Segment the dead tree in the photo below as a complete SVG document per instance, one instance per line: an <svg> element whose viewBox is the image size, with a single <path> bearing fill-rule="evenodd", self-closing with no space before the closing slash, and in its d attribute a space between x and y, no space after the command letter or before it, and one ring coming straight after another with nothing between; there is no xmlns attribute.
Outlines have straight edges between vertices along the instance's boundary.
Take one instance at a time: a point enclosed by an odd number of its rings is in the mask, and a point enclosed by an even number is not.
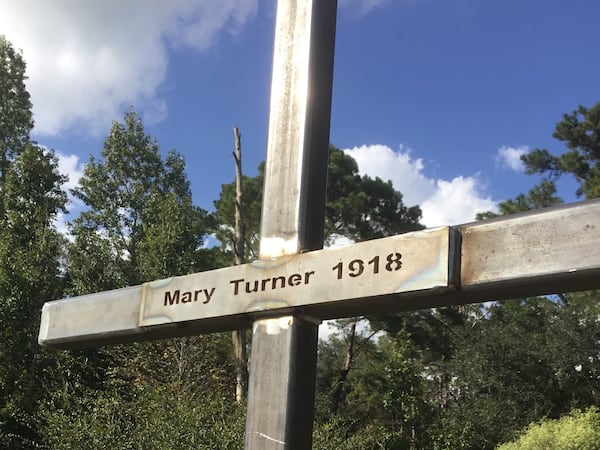
<svg viewBox="0 0 600 450"><path fill-rule="evenodd" d="M236 172L235 223L235 235L233 244L234 250L234 264L239 265L244 264L245 225L242 206L242 170L241 147L241 136L237 127L234 130L235 146L235 150L233 154L235 162ZM236 401L239 402L243 400L247 394L248 380L247 347L246 330L237 330L232 332L232 338L235 356L236 374Z"/></svg>

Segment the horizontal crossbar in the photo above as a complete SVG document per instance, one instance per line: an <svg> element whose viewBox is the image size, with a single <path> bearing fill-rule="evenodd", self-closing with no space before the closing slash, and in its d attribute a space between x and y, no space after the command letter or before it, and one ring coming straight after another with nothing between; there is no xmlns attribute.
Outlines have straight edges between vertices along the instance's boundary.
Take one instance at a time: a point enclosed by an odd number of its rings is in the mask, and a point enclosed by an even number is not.
<svg viewBox="0 0 600 450"><path fill-rule="evenodd" d="M43 307L39 343L47 347L69 348L224 331L249 327L255 319L293 314L320 320L434 307L600 288L600 201L589 201L554 208L451 227L428 230L328 249L147 283L143 285L45 303Z"/></svg>

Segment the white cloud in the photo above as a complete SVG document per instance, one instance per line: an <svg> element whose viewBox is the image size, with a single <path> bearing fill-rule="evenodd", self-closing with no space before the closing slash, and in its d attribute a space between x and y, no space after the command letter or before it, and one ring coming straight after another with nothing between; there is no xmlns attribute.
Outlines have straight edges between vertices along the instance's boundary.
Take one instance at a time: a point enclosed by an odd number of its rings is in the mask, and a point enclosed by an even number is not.
<svg viewBox="0 0 600 450"><path fill-rule="evenodd" d="M521 161L521 156L529 152L529 147L527 146L512 147L508 146L503 146L498 149L496 158L500 165L511 169L516 172L523 172L525 168L522 159Z"/></svg>
<svg viewBox="0 0 600 450"><path fill-rule="evenodd" d="M60 174L68 176L68 180L62 187L67 191L68 199L68 203L67 207L70 213L80 210L83 205L80 200L75 199L71 194L69 190L79 186L79 181L83 174L84 164L80 162L79 156L73 154L67 155L56 151L55 154L58 159L58 169ZM71 237L68 231L67 223L68 219L67 214L59 213L55 221L55 225L58 231L70 239Z"/></svg>
<svg viewBox="0 0 600 450"><path fill-rule="evenodd" d="M58 167L60 174L68 176L68 181L63 186L64 189L71 189L79 185L79 181L83 173L84 165L80 161L80 157L74 154L66 155L59 152L55 152L56 156L58 159Z"/></svg>
<svg viewBox="0 0 600 450"><path fill-rule="evenodd" d="M395 188L403 194L403 200L405 204L410 206L421 203L431 196L435 190L434 180L427 178L423 173L424 164L421 158L413 159L409 150L401 146L400 151L396 152L386 145L365 145L343 150L357 161L360 173L374 177L378 176L385 181L391 180Z"/></svg>
<svg viewBox="0 0 600 450"><path fill-rule="evenodd" d="M465 223L473 221L477 213L492 210L496 210L496 203L489 197L482 197L480 185L477 177L467 177L459 176L450 181L441 180L437 180L436 185L437 188L434 195L421 204L421 208L423 213L423 224L429 227L441 226Z"/></svg>
<svg viewBox="0 0 600 450"><path fill-rule="evenodd" d="M167 113L165 101L157 96L157 89L166 77L168 61L167 46L187 46L201 50L211 46L222 32L238 33L246 22L256 15L259 0L146 0L142 2L131 0L109 0L97 1L61 0L46 1L24 0L4 0L0 17L0 30L15 47L23 50L29 78L26 84L31 95L36 126L35 133L52 136L75 126L84 127L87 131L98 132L121 114L122 109L133 103L150 120L161 120Z"/></svg>
<svg viewBox="0 0 600 450"><path fill-rule="evenodd" d="M54 225L57 231L67 238L67 239L72 240L67 225L67 219L64 213L59 212L57 215L56 219L54 221Z"/></svg>
<svg viewBox="0 0 600 450"><path fill-rule="evenodd" d="M421 222L426 226L431 227L458 224L472 221L478 212L497 209L496 203L488 196L484 195L484 184L478 175L470 176L459 176L449 181L448 180L428 178L424 173L424 164L421 158L412 159L409 149L401 146L399 151L395 152L390 147L382 145L363 146L344 150L345 153L355 158L358 164L360 173L374 177L379 177L385 181L391 180L394 188L403 194L403 201L406 206L420 205L423 215Z"/></svg>

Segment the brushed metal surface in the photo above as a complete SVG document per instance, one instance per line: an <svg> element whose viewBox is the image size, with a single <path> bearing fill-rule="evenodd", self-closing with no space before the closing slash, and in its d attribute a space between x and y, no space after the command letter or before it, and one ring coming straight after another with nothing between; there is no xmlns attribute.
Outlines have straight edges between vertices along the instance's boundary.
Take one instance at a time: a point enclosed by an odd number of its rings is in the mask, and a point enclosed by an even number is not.
<svg viewBox="0 0 600 450"><path fill-rule="evenodd" d="M325 211L325 202L332 90L337 0L279 0L277 4L276 30L275 35L267 149L261 226L260 259L322 248Z"/></svg>
<svg viewBox="0 0 600 450"><path fill-rule="evenodd" d="M319 316L318 307L330 303L340 304L349 301L389 296L389 302L402 303L402 297L397 294L452 288L450 278L452 235L450 228L446 227L374 240L346 246L258 261L248 264L150 282L143 285L47 303L43 309L39 343L45 345L68 340L104 339L112 334L133 333L145 337L144 333L153 327L193 321L209 321L216 318L225 319L246 314L251 317L267 312L280 315L285 312L300 310L309 315Z"/></svg>
<svg viewBox="0 0 600 450"><path fill-rule="evenodd" d="M337 0L278 0L277 8L270 109L259 257L263 262L272 258L320 249L323 245L327 172ZM289 449L311 449L315 390L318 325L294 326L305 322L303 318L289 316L292 327L282 335L269 336L254 327L252 347L266 350L259 364L252 358L249 385L246 425L245 446L246 450ZM287 301L278 294L273 297L260 297L251 308L258 309L284 306ZM308 277L312 268L304 272L294 272L288 280L296 289L311 282L306 278L297 286L294 275ZM295 299L301 298L303 292L295 292ZM268 354L278 354L278 360ZM273 396L273 391L282 394Z"/></svg>
<svg viewBox="0 0 600 450"><path fill-rule="evenodd" d="M314 413L314 389L315 383L318 336L318 323L301 317L289 316L278 318L258 320L253 323L253 341L250 373L256 375L250 377L248 407L246 418L245 449L267 450L274 449L310 449L312 440L312 428Z"/></svg>
<svg viewBox="0 0 600 450"><path fill-rule="evenodd" d="M41 345L64 347L91 345L228 330L249 325L256 318L300 312L318 319L337 318L363 314L428 308L438 306L600 288L600 200L580 203L448 228L413 233L356 244L346 247L285 256L255 263L148 283L144 285L46 303L43 308L39 339ZM403 267L397 271L374 274L371 260L379 255L380 271L387 255L397 251L402 254ZM363 261L364 269L360 276L350 277L350 263L357 260ZM165 307L165 294L169 291L171 300L179 289L179 302ZM336 267L342 261L342 279L338 280ZM252 291L257 280L257 292L246 293L246 281ZM286 278L277 282L273 290L272 279ZM207 304L205 290L212 293ZM236 280L244 280L237 283L239 293L235 295Z"/></svg>
<svg viewBox="0 0 600 450"><path fill-rule="evenodd" d="M528 287L541 294L555 291L563 282L565 291L573 288L565 284L572 280L591 278L593 272L598 273L600 266L600 201L590 201L514 216L507 216L494 220L460 226L462 238L461 283L463 291L468 292L504 287ZM550 291L545 291L545 284Z"/></svg>

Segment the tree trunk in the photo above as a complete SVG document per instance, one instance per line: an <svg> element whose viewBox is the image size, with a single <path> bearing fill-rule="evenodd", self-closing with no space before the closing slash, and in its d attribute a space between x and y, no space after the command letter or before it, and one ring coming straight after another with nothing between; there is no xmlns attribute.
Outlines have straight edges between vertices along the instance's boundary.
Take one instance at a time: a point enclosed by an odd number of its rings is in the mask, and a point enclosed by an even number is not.
<svg viewBox="0 0 600 450"><path fill-rule="evenodd" d="M354 321L351 326L348 347L343 365L340 369L337 383L331 398L331 410L333 414L336 414L343 399L345 383L353 362L354 356L354 347L357 321Z"/></svg>
<svg viewBox="0 0 600 450"><path fill-rule="evenodd" d="M241 148L241 137L238 128L234 128L235 150L233 154L236 165L236 188L235 211L235 230L234 249L235 265L240 265L244 263L245 224L243 219L242 202L242 171ZM232 332L232 338L235 356L236 374L236 402L240 402L247 396L248 380L247 347L246 330L237 330Z"/></svg>

